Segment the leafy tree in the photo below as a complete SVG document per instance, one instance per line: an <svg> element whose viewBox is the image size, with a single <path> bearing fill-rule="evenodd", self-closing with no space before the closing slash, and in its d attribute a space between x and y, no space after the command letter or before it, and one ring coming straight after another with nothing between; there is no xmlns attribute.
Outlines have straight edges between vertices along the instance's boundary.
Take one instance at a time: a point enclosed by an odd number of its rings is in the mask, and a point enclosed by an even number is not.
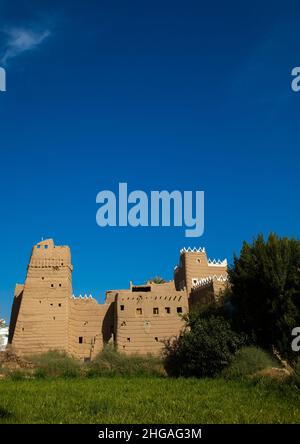
<svg viewBox="0 0 300 444"><path fill-rule="evenodd" d="M266 242L261 234L254 240L252 245L244 242L239 258L234 256L234 265L229 272L231 287L231 302L233 309L233 318L235 319L237 328L249 335L253 342L265 348L273 346L284 356L293 360L295 355L291 348L292 337L291 332L295 326L300 326L300 243L297 239L280 238L271 232Z"/></svg>
<svg viewBox="0 0 300 444"><path fill-rule="evenodd" d="M154 278L150 279L150 282L152 282L156 284L162 284L166 282L166 280L159 276L155 276Z"/></svg>
<svg viewBox="0 0 300 444"><path fill-rule="evenodd" d="M243 338L232 330L229 322L222 316L200 311L186 316L187 329L179 335L179 337L172 341L171 340L166 343L164 356L165 368L167 372L170 376L201 377L215 376L231 363L237 350L244 344Z"/></svg>

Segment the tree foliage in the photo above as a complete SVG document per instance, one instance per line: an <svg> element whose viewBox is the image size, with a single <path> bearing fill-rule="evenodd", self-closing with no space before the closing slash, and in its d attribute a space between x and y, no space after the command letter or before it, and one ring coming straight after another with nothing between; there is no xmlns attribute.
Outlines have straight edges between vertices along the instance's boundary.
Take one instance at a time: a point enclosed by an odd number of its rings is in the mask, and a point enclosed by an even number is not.
<svg viewBox="0 0 300 444"><path fill-rule="evenodd" d="M172 341L167 341L165 349L165 367L168 374L172 376L182 376L187 377L191 376L198 377L203 377L214 376L222 371L232 360L236 352L243 343L243 338L232 330L229 322L222 316L200 311L187 316L187 329L179 335L179 337Z"/></svg>
<svg viewBox="0 0 300 444"><path fill-rule="evenodd" d="M249 335L253 342L265 348L273 346L284 356L291 359L295 359L295 353L291 348L292 337L291 332L293 328L300 325L300 243L297 239L280 238L271 232L266 242L261 234L251 244L244 242L239 258L234 256L234 265L229 272L231 287L231 301L237 328Z"/></svg>
<svg viewBox="0 0 300 444"><path fill-rule="evenodd" d="M166 283L166 280L160 276L156 276L152 278L151 277L150 282L157 284L161 284Z"/></svg>

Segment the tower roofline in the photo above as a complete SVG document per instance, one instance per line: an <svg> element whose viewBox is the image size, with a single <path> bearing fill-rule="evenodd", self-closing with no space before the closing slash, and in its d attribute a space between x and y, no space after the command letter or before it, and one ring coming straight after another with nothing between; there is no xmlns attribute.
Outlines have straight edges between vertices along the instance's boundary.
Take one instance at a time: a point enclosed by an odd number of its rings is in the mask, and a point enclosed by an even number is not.
<svg viewBox="0 0 300 444"><path fill-rule="evenodd" d="M187 252L199 253L203 253L201 252L205 253L206 252L205 247L198 247L200 248L195 247L191 248L192 247L185 247L180 250L180 254L189 253Z"/></svg>

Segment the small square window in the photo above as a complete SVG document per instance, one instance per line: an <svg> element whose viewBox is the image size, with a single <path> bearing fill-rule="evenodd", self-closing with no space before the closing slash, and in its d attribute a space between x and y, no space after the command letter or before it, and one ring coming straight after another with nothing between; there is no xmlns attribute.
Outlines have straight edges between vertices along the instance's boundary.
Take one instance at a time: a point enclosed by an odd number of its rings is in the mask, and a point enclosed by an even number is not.
<svg viewBox="0 0 300 444"><path fill-rule="evenodd" d="M48 249L48 245L44 245L44 249Z"/></svg>
<svg viewBox="0 0 300 444"><path fill-rule="evenodd" d="M155 341L158 342L158 337L155 337Z"/></svg>
<svg viewBox="0 0 300 444"><path fill-rule="evenodd" d="M130 342L130 337L128 337L127 340L127 342Z"/></svg>
<svg viewBox="0 0 300 444"><path fill-rule="evenodd" d="M79 344L82 344L83 342L83 337L79 337Z"/></svg>
<svg viewBox="0 0 300 444"><path fill-rule="evenodd" d="M59 287L63 286L61 285L63 284L59 283Z"/></svg>
<svg viewBox="0 0 300 444"><path fill-rule="evenodd" d="M182 313L182 307L177 307L177 313Z"/></svg>
<svg viewBox="0 0 300 444"><path fill-rule="evenodd" d="M54 286L54 284L51 284L51 288L55 287Z"/></svg>
<svg viewBox="0 0 300 444"><path fill-rule="evenodd" d="M153 309L153 313L154 315L158 315L159 313L159 308L158 307L154 307Z"/></svg>
<svg viewBox="0 0 300 444"><path fill-rule="evenodd" d="M37 245L37 249L40 249L40 245Z"/></svg>
<svg viewBox="0 0 300 444"><path fill-rule="evenodd" d="M142 315L142 308L137 308L136 311L137 315Z"/></svg>
<svg viewBox="0 0 300 444"><path fill-rule="evenodd" d="M62 304L60 303L58 305L60 308Z"/></svg>
<svg viewBox="0 0 300 444"><path fill-rule="evenodd" d="M170 311L170 307L165 307L165 312L168 314L170 314L171 310Z"/></svg>
<svg viewBox="0 0 300 444"><path fill-rule="evenodd" d="M120 305L120 310L123 311L124 311L124 305Z"/></svg>

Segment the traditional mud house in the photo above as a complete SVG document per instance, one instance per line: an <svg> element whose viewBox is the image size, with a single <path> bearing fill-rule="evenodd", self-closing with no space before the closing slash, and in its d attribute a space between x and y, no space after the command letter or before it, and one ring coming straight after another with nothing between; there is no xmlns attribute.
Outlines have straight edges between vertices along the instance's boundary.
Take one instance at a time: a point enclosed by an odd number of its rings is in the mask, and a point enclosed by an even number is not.
<svg viewBox="0 0 300 444"><path fill-rule="evenodd" d="M205 303L217 297L227 281L227 261L208 260L204 249L184 249L180 251L180 262L174 271L174 281L158 284L150 281L143 285L130 285L130 289L107 291L105 302L100 305L92 296L74 297L72 290L72 266L69 246L55 246L52 238L38 243L33 248L27 271L25 283L16 285L10 323L9 342L18 354L27 355L44 352L51 349L63 350L82 360L92 360L102 349L105 343L113 343L118 350L127 353L160 353L165 340L178 335L183 326L182 316L196 303Z"/></svg>

